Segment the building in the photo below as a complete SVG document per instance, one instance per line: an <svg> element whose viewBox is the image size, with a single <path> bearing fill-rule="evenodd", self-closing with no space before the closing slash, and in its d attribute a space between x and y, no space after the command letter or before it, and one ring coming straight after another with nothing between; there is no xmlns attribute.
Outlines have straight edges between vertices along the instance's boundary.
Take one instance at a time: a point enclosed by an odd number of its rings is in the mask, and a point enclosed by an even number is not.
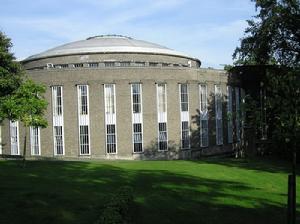
<svg viewBox="0 0 300 224"><path fill-rule="evenodd" d="M30 141L28 141L28 156L36 158L42 157L72 159L76 158L129 159L160 159L193 158L205 155L232 151L235 144L240 141L240 100L243 93L235 79L222 70L202 69L200 60L159 45L123 36L113 35L102 35L75 42L69 43L29 57L22 62L29 77L35 81L47 85L47 90L45 96L49 103L46 115L49 125L45 129L30 127ZM22 155L24 128L20 122L7 121L2 128L2 154Z"/></svg>

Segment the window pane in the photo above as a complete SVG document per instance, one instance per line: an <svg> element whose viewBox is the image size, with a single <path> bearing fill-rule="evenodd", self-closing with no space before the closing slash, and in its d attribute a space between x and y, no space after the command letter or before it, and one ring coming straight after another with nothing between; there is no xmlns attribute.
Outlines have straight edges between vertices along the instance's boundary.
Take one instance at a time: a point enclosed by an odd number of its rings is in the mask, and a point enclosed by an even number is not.
<svg viewBox="0 0 300 224"><path fill-rule="evenodd" d="M165 88L165 84L158 84L158 111L161 112L166 112L166 101Z"/></svg>
<svg viewBox="0 0 300 224"><path fill-rule="evenodd" d="M134 131L135 132L141 132L142 131L141 124L139 123L135 123L134 125L133 123Z"/></svg>
<svg viewBox="0 0 300 224"><path fill-rule="evenodd" d="M89 154L89 135L88 126L86 125L81 125L80 128L80 148L81 154Z"/></svg>
<svg viewBox="0 0 300 224"><path fill-rule="evenodd" d="M55 146L56 154L59 155L63 154L63 145L62 130L62 126L55 126L54 129L54 142Z"/></svg>
<svg viewBox="0 0 300 224"><path fill-rule="evenodd" d="M115 109L114 94L115 96L114 90L115 92L114 85L112 84L106 84L105 87L105 99L106 113L111 114L115 113Z"/></svg>

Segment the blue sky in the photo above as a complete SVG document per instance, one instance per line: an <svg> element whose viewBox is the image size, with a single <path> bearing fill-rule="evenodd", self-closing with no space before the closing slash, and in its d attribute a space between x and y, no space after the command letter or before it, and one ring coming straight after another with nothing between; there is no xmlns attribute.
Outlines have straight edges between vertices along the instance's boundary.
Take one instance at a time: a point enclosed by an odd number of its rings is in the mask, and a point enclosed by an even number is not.
<svg viewBox="0 0 300 224"><path fill-rule="evenodd" d="M21 60L31 55L65 43L82 39L92 36L104 34L119 34L160 44L198 58L202 61L202 67L223 68L222 64L231 64L233 52L244 32L247 25L246 21L256 14L254 4L249 0L141 0L31 0L24 1L19 0L0 0L1 9L0 20L0 29L11 38L14 45L13 50L17 59Z"/></svg>

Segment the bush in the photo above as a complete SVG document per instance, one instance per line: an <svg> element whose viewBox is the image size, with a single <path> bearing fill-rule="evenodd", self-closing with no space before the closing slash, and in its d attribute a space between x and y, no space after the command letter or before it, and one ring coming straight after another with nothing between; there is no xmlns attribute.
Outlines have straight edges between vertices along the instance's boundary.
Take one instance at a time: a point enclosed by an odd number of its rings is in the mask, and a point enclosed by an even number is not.
<svg viewBox="0 0 300 224"><path fill-rule="evenodd" d="M132 223L132 214L131 209L133 205L133 191L131 187L125 186L126 187L121 187L117 192L117 193L113 195L109 202L106 205L99 218L95 223L96 224L127 224Z"/></svg>

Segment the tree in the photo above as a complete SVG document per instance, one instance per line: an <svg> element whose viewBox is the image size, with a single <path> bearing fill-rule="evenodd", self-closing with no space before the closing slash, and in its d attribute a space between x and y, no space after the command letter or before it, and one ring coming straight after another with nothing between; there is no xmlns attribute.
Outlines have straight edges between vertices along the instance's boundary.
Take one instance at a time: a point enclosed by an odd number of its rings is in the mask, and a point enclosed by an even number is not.
<svg viewBox="0 0 300 224"><path fill-rule="evenodd" d="M235 64L241 65L250 64L261 64L259 65L273 64L290 67L292 68L300 66L300 11L300 5L299 0L252 0L256 4L256 10L260 11L252 20L248 20L248 27L245 31L245 36L241 40L241 45L235 49L233 56L234 59L236 59Z"/></svg>
<svg viewBox="0 0 300 224"><path fill-rule="evenodd" d="M31 80L25 79L24 72L20 63L16 61L10 50L12 46L10 39L5 36L1 31L0 34L0 124L5 119L21 121L25 127L24 147L23 154L23 163L25 166L27 132L29 126L38 127L47 127L47 122L43 116L47 106L47 103L43 96L45 89L44 85L36 84Z"/></svg>
<svg viewBox="0 0 300 224"><path fill-rule="evenodd" d="M272 115L273 123L272 136L284 143L291 145L292 151L296 152L296 145L300 138L299 127L300 124L298 112L300 108L299 100L300 96L300 16L300 4L299 0L253 0L256 4L256 9L260 12L252 20L248 20L248 27L245 31L245 35L241 40L240 46L235 49L233 56L236 65L274 65L273 69L266 69L266 76L264 85L268 92L267 102L268 110Z"/></svg>
<svg viewBox="0 0 300 224"><path fill-rule="evenodd" d="M3 109L2 108L4 100L5 102L6 97L8 97L21 85L24 72L23 71L20 64L16 61L14 56L10 51L10 50L12 46L10 39L8 38L0 31L0 124L6 117L7 119L7 114L3 113Z"/></svg>
<svg viewBox="0 0 300 224"><path fill-rule="evenodd" d="M22 122L25 128L24 144L23 153L23 160L25 165L26 147L28 127L32 126L35 127L41 127L43 128L47 126L47 122L43 116L47 107L48 102L44 99L43 95L45 91L45 86L34 83L32 80L25 80L18 89L14 91L10 97L6 97L2 107L4 114L6 114L10 120L17 120Z"/></svg>
<svg viewBox="0 0 300 224"><path fill-rule="evenodd" d="M289 199L291 208L289 218L290 223L295 223L296 191L296 161L297 145L299 145L300 135L300 119L299 114L300 104L299 100L300 96L300 4L299 0L251 0L255 2L256 8L259 12L252 20L248 20L248 27L245 31L245 35L241 40L240 46L235 49L233 56L236 65L260 65L265 66L266 73L263 84L268 93L267 97L266 108L270 113L270 118L269 125L272 125L271 134L273 142L280 142L287 146L285 152L288 155L292 155L293 159L292 177L291 179L293 183L289 189ZM271 69L266 65L274 65Z"/></svg>

